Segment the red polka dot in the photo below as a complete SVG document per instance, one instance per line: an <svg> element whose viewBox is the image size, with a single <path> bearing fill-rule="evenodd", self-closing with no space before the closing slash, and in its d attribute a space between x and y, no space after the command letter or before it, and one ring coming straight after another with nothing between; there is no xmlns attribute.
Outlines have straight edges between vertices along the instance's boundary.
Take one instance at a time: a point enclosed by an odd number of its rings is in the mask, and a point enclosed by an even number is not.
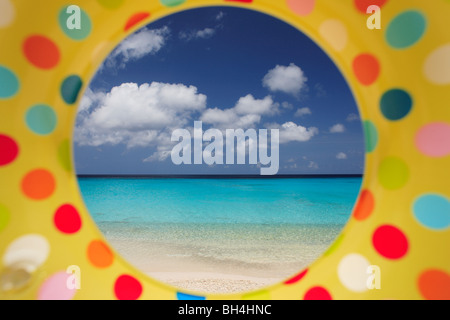
<svg viewBox="0 0 450 320"><path fill-rule="evenodd" d="M114 287L114 292L118 300L136 300L141 296L143 289L141 284L138 280L133 277L129 275L121 275L116 281Z"/></svg>
<svg viewBox="0 0 450 320"><path fill-rule="evenodd" d="M291 278L285 281L284 284L288 284L287 285L296 283L300 281L306 274L308 271L308 269L305 269L305 270Z"/></svg>
<svg viewBox="0 0 450 320"><path fill-rule="evenodd" d="M26 39L23 45L23 50L26 57L30 63L39 68L44 69L50 69L55 67L59 63L60 57L60 52L56 44L51 40L44 36L38 35L33 35Z"/></svg>
<svg viewBox="0 0 450 320"><path fill-rule="evenodd" d="M65 204L60 207L56 212L54 216L54 223L57 229L63 233L72 234L77 232L80 230L82 223L81 218L76 208L69 204Z"/></svg>
<svg viewBox="0 0 450 320"><path fill-rule="evenodd" d="M376 251L381 255L386 258L391 259L398 259L403 257L407 252L409 247L407 238L402 231L395 227L390 225L383 225L376 229L373 235L372 240L373 245Z"/></svg>
<svg viewBox="0 0 450 320"><path fill-rule="evenodd" d="M325 288L318 286L317 286L310 289L306 292L304 296L304 300L332 300L332 296L330 294Z"/></svg>
<svg viewBox="0 0 450 320"><path fill-rule="evenodd" d="M374 83L377 79L380 73L380 65L377 59L373 55L369 54L359 54L353 61L352 68L353 66L353 71L356 77L361 84L368 86Z"/></svg>
<svg viewBox="0 0 450 320"><path fill-rule="evenodd" d="M150 13L145 12L141 12L135 14L129 18L124 28L124 31L127 31L142 21L146 19L150 16Z"/></svg>
<svg viewBox="0 0 450 320"><path fill-rule="evenodd" d="M19 149L17 143L11 138L5 135L0 135L0 166L6 165L14 161L19 153Z"/></svg>
<svg viewBox="0 0 450 320"><path fill-rule="evenodd" d="M368 190L363 190L356 205L354 210L353 217L357 220L361 221L364 220L370 216L373 211L375 204L375 202L373 194Z"/></svg>
<svg viewBox="0 0 450 320"><path fill-rule="evenodd" d="M381 8L388 1L386 0L354 0L355 6L357 9L359 11L365 14L366 14L367 10L368 7L372 5L376 5Z"/></svg>

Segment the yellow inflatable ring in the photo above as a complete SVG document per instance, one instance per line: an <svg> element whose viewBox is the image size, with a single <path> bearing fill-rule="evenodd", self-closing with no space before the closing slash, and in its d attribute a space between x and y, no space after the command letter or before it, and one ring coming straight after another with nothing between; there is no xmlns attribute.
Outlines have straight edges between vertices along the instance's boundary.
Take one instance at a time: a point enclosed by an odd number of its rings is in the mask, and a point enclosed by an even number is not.
<svg viewBox="0 0 450 320"><path fill-rule="evenodd" d="M450 33L448 29L450 0L423 1L365 0L341 1L311 0L54 0L43 3L27 0L0 0L0 162L0 299L450 299L450 107ZM360 107L366 138L366 168L361 191L350 220L337 240L321 258L305 270L281 283L253 292L228 295L205 295L193 292L183 292L148 277L131 266L110 248L87 211L80 195L71 157L71 138L79 99L97 68L110 51L130 33L150 22L179 11L210 5L249 8L274 16L301 30L322 46L344 74ZM68 29L64 15L70 5L79 6L83 23L81 31ZM366 8L374 3L381 9L381 29L368 30ZM81 288L68 285L70 269L81 271ZM377 269L381 282L370 288L367 271Z"/></svg>

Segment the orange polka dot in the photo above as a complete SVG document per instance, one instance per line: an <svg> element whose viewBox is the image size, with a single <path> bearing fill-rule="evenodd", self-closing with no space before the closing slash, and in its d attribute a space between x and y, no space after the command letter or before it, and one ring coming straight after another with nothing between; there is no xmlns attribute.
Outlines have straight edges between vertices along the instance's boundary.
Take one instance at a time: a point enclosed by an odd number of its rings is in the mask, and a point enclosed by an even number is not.
<svg viewBox="0 0 450 320"><path fill-rule="evenodd" d="M56 185L56 181L52 174L48 171L44 169L36 169L26 174L22 181L21 187L24 194L28 197L35 200L41 200L50 197L53 193L55 189Z"/></svg>
<svg viewBox="0 0 450 320"><path fill-rule="evenodd" d="M418 286L421 293L424 298L430 300L450 300L450 275L443 271L434 269L430 269L422 273L419 277L418 282Z"/></svg>
<svg viewBox="0 0 450 320"><path fill-rule="evenodd" d="M380 65L377 59L373 55L369 54L359 54L353 61L352 65L354 74L360 83L366 86L373 84L377 79L380 73Z"/></svg>
<svg viewBox="0 0 450 320"><path fill-rule="evenodd" d="M138 13L130 17L126 24L124 28L124 31L127 31L142 21L146 19L150 16L150 13L144 12L140 12L142 13Z"/></svg>
<svg viewBox="0 0 450 320"><path fill-rule="evenodd" d="M368 190L363 190L360 195L359 199L356 205L354 210L353 217L357 220L361 221L364 220L370 216L373 211L375 204L375 202L373 194Z"/></svg>
<svg viewBox="0 0 450 320"><path fill-rule="evenodd" d="M112 252L108 246L104 242L100 240L94 240L89 244L87 252L88 258L91 263L95 266L99 268L105 268L110 266L113 262L114 256Z"/></svg>

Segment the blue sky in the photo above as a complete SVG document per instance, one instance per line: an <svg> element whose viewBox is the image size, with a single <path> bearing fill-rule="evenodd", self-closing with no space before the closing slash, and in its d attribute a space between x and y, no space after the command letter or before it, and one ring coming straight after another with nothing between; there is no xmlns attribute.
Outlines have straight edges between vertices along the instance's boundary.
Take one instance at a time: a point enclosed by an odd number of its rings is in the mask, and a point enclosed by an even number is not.
<svg viewBox="0 0 450 320"><path fill-rule="evenodd" d="M197 120L203 121L204 129L257 129L276 128L280 131L279 168L278 174L349 174L362 173L364 164L364 145L361 124L353 97L344 79L334 64L322 50L306 36L292 27L274 18L257 12L237 8L211 7L178 13L153 23L131 35L120 44L103 63L87 90L80 104L74 139L75 164L79 174L260 174L259 165L174 165L169 154L176 142L170 141L171 132L179 127L191 130Z"/></svg>

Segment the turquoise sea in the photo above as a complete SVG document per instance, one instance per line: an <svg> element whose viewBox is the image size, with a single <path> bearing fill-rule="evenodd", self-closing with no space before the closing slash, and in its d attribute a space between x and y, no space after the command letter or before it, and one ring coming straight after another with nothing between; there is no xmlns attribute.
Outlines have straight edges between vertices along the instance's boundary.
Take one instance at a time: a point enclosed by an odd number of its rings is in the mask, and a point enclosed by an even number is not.
<svg viewBox="0 0 450 320"><path fill-rule="evenodd" d="M115 248L127 259L145 272L161 271L182 271L190 266L202 271L229 273L241 272L250 275L261 275L277 277L286 277L303 268L316 259L329 247L349 219L361 185L362 177L221 178L213 177L208 178L104 177L79 177L79 185L87 207L100 229Z"/></svg>

